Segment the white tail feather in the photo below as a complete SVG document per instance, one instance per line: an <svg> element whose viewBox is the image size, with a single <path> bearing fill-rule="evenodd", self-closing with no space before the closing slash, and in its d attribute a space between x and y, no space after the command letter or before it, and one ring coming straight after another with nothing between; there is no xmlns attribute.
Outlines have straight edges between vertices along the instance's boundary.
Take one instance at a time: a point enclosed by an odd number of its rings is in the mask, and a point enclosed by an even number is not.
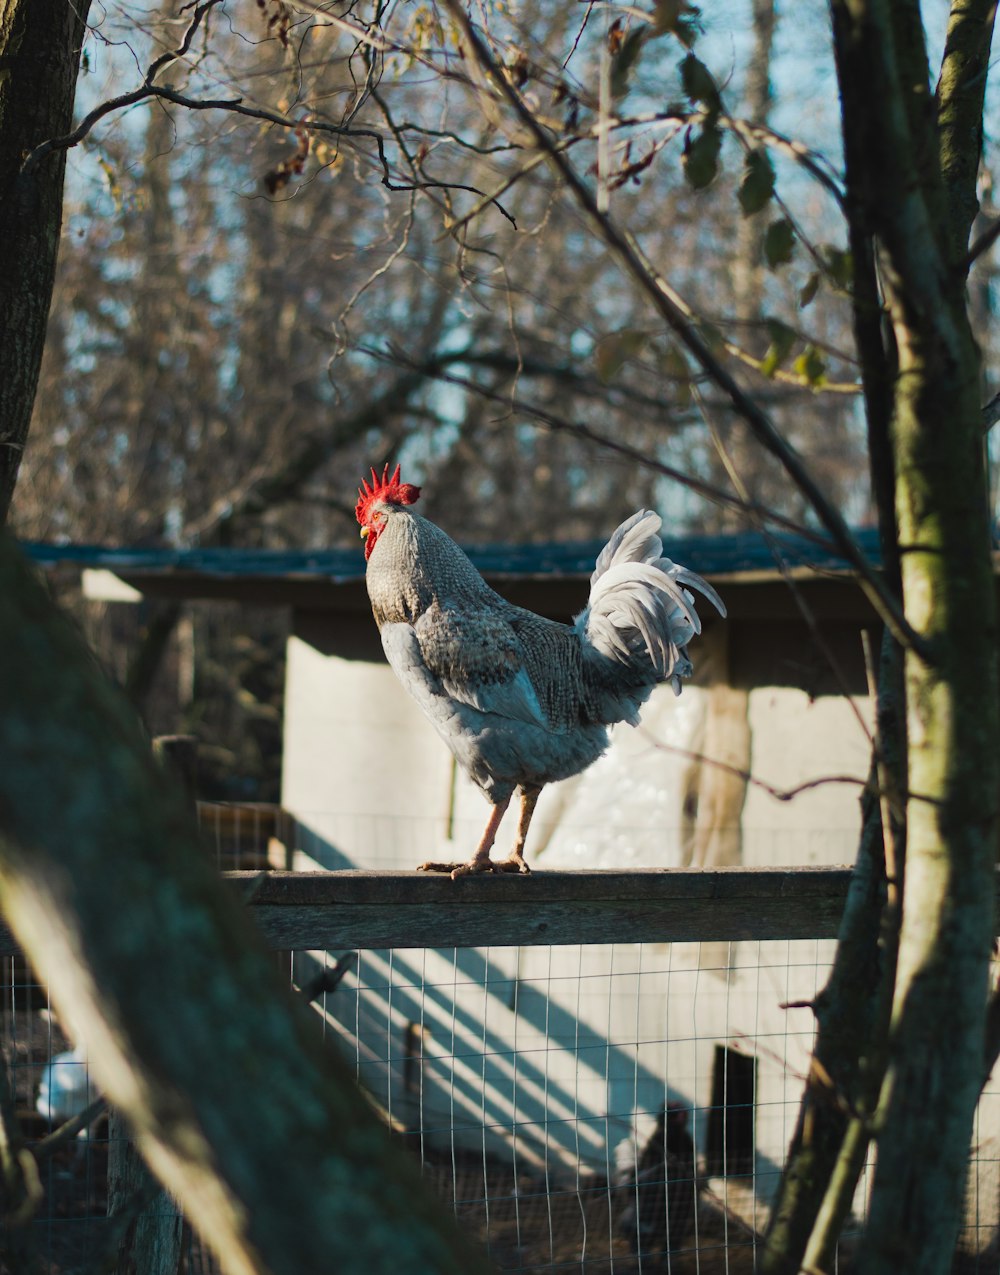
<svg viewBox="0 0 1000 1275"><path fill-rule="evenodd" d="M577 617L576 628L583 641L599 654L642 671L643 660L648 661L649 682L671 680L676 694L680 692L680 678L691 675L685 649L687 642L702 629L689 586L707 598L724 618L727 610L715 590L702 577L662 556L659 515L642 509L620 525L597 559L587 608Z"/></svg>
<svg viewBox="0 0 1000 1275"><path fill-rule="evenodd" d="M662 555L662 542L658 534L662 524L659 516L651 511L640 510L625 521L617 528L598 557L591 578L592 587L607 570L612 563L634 562L653 562Z"/></svg>

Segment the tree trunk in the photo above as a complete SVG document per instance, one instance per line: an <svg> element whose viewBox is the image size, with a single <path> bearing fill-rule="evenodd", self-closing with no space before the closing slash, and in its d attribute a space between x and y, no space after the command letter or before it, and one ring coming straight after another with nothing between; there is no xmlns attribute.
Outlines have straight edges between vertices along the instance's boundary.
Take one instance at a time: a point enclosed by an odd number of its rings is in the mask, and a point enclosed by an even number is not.
<svg viewBox="0 0 1000 1275"><path fill-rule="evenodd" d="M128 1122L119 1111L113 1109L108 1114L108 1217L113 1220L114 1250L117 1254L116 1275L177 1275L180 1266L183 1235L183 1221L176 1204L151 1175L135 1145ZM182 784L191 813L196 815L196 740L190 736L161 736L153 739L153 751L165 769Z"/></svg>
<svg viewBox="0 0 1000 1275"><path fill-rule="evenodd" d="M756 124L765 125L769 123L772 103L771 60L776 21L775 0L752 0L751 9L753 40L752 53L748 63L744 93L746 118ZM744 217L739 221L736 253L732 266L733 308L736 319L748 323L762 318L764 271L760 248L760 232L757 219Z"/></svg>
<svg viewBox="0 0 1000 1275"><path fill-rule="evenodd" d="M898 365L892 396L890 434L904 610L917 638L905 653L907 764L907 847L903 914L886 1075L876 1121L878 1157L860 1269L866 1272L942 1272L950 1262L961 1211L973 1118L981 1081L988 964L993 932L992 875L996 844L997 743L996 624L981 437L978 360L967 318L963 261L974 199L957 189L976 165L949 158L944 143L954 143L957 119L978 160L978 131L969 125L981 115L984 76L974 74L989 47L994 13L986 2L958 5L960 31L952 24L938 101L941 130L930 91L921 30L909 5L881 0L847 4L833 4L835 50L842 103L849 196L865 212L876 238ZM949 172L947 198L941 170Z"/></svg>
<svg viewBox="0 0 1000 1275"><path fill-rule="evenodd" d="M154 759L125 700L101 679L68 622L58 615L10 539L0 537L0 629L5 635L5 657L0 667L0 897L5 915L73 1036L85 1044L96 1081L111 1104L126 1115L146 1161L232 1274L300 1275L305 1271L471 1275L488 1269L484 1259L464 1244L452 1220L422 1185L418 1167L378 1122L339 1056L323 1042L316 1017L298 1002L200 847L190 811L175 782Z"/></svg>
<svg viewBox="0 0 1000 1275"><path fill-rule="evenodd" d="M961 344L908 331L912 344L902 351L895 435L899 522L906 615L930 645L931 662L911 650L906 656L906 707L909 748L906 882L896 992L868 1237L866 1271L931 1271L947 1270L960 1217L974 1113L980 1090L988 968L994 927L991 881L996 850L997 714L995 606L978 416L978 370L967 326L956 323Z"/></svg>
<svg viewBox="0 0 1000 1275"><path fill-rule="evenodd" d="M761 1275L798 1275L811 1239L818 1232L817 1221L828 1197L851 1120L850 1104L856 1100L880 983L876 942L884 898L880 819L875 798L866 797L865 829L838 938L837 954L829 981L814 1005L818 1026L817 1041L785 1169L771 1215L760 1265ZM825 1271L828 1267L813 1263L808 1269ZM846 1194L850 1205L854 1184Z"/></svg>
<svg viewBox="0 0 1000 1275"><path fill-rule="evenodd" d="M61 0L0 0L0 200L0 242L4 247L5 266L0 273L0 483L0 524L5 520L28 433L43 350L60 234L65 152L53 152L26 175L20 174L24 156L41 142L69 131L89 0L68 4Z"/></svg>

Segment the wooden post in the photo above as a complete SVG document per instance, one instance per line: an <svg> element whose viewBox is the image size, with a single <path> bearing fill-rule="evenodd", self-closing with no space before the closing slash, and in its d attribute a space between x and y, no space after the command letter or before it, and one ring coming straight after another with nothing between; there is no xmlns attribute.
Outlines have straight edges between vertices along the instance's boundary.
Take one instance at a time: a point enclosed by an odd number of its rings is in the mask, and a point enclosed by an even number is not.
<svg viewBox="0 0 1000 1275"><path fill-rule="evenodd" d="M112 1242L118 1249L117 1275L177 1275L180 1265L183 1234L183 1221L178 1205L150 1174L132 1139L128 1124L118 1111L111 1109L109 1115L108 1214L115 1224L116 1235ZM195 802L196 762L196 740L189 736L163 736L153 740L153 751L167 767L171 768L184 785L191 803Z"/></svg>
<svg viewBox="0 0 1000 1275"><path fill-rule="evenodd" d="M118 1255L116 1275L178 1275L182 1245L183 1221L178 1206L150 1174L131 1137L129 1127L121 1114L112 1109L109 1113L108 1214L115 1226Z"/></svg>

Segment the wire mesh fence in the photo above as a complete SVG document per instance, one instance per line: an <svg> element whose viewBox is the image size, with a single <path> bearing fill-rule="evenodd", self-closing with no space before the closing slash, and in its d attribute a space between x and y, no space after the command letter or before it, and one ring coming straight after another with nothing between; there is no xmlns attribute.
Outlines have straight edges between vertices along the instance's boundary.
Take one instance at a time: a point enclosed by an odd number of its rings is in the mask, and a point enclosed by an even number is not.
<svg viewBox="0 0 1000 1275"><path fill-rule="evenodd" d="M301 950L281 956L290 978L312 1004L330 1044L352 1062L357 1079L400 1147L420 1160L425 1177L501 1271L645 1275L753 1271L798 1110L813 1041L812 1000L825 984L834 944L820 939L635 943L609 933L607 943L476 947ZM95 1275L116 1270L120 1226L108 1217L108 1175L122 1127L103 1113L70 1138L56 1131L96 1098L85 1053L64 1034L42 987L19 956L1 960L3 1052L11 1088L9 1105L38 1164L38 1187L29 1234L43 1275ZM979 1105L970 1161L968 1203L954 1270L1000 1273L1000 1088L990 1079ZM222 869L288 867L286 847L299 841L279 808L199 804L205 846ZM865 1164L838 1256L838 1270L848 1272L870 1185L871 1164ZM195 1275L214 1275L217 1265L187 1228L177 1269ZM0 1249L0 1271L20 1275L8 1228Z"/></svg>
<svg viewBox="0 0 1000 1275"><path fill-rule="evenodd" d="M815 996L823 982L830 953L828 942L772 942L731 944L624 944L522 948L363 950L352 953L298 952L290 962L296 986L321 989L313 1002L331 1044L354 1062L356 1077L400 1145L420 1159L425 1176L502 1271L606 1273L751 1271L797 1111L813 1032L809 1009L780 1007ZM39 1158L40 1198L31 1230L45 1275L115 1270L116 1230L107 1218L108 1122L103 1115L79 1135L46 1150L44 1138L94 1097L85 1055L63 1034L42 988L20 959L3 958L3 1038L17 1119ZM990 1084L980 1104L969 1179L969 1205L956 1268L997 1272L999 1094ZM841 1248L840 1269L850 1271L852 1247L870 1183L866 1166ZM213 1259L187 1234L179 1270L210 1275Z"/></svg>
<svg viewBox="0 0 1000 1275"><path fill-rule="evenodd" d="M760 990L814 994L822 967L820 944L777 944L771 953L687 944L360 952L356 968L320 1007L331 1035L356 1062L357 1078L419 1157L460 1218L484 1243L501 1270L614 1272L751 1269L769 1197L792 1124L811 1033L808 1021L773 1030L760 1020ZM330 959L324 954L298 955L297 969Z"/></svg>

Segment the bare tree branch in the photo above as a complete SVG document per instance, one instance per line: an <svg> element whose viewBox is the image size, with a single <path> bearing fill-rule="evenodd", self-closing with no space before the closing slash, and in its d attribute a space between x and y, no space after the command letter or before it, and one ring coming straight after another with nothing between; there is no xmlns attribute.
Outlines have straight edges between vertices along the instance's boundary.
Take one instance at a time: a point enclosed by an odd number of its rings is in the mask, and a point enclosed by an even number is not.
<svg viewBox="0 0 1000 1275"><path fill-rule="evenodd" d="M978 236L971 246L964 263L964 270L968 270L975 261L989 251L1000 237L1000 216L983 233Z"/></svg>
<svg viewBox="0 0 1000 1275"><path fill-rule="evenodd" d="M99 105L86 115L77 128L63 137L50 139L37 146L26 156L21 169L22 174L26 174L47 155L55 151L65 151L79 144L102 117L152 96L167 96L173 92L154 85L155 78L165 67L184 57L188 51L195 35L207 13L223 0L205 0L196 6L181 42L176 49L162 54L151 63L140 88L118 96ZM237 101L210 105L236 106Z"/></svg>
<svg viewBox="0 0 1000 1275"><path fill-rule="evenodd" d="M927 644L907 620L900 602L865 556L841 514L809 472L802 458L757 403L745 392L711 350L698 329L696 317L672 287L659 275L632 235L599 210L592 193L523 100L513 83L503 74L458 0L444 0L472 60L484 78L483 95L490 93L490 86L507 103L534 146L546 153L549 162L612 253L712 381L724 393L760 443L778 461L807 501L845 558L857 572L866 595L897 640L932 664L932 654Z"/></svg>
<svg viewBox="0 0 1000 1275"><path fill-rule="evenodd" d="M138 88L103 103L88 113L72 133L45 141L29 152L22 165L22 174L31 170L49 154L74 148L90 133L97 122L109 114L145 100L161 99L194 111L221 110L273 124L292 131L305 129L313 133L324 133L352 139L362 137L370 139L376 143L383 172L383 184L392 189L407 189L411 187L393 185L388 161L384 153L384 138L374 130L347 128L313 118L296 120L277 112L244 105L242 99L196 99L166 87L146 82Z"/></svg>
<svg viewBox="0 0 1000 1275"><path fill-rule="evenodd" d="M550 411L518 397L492 390L475 381L446 370L448 361L461 361L461 355L445 356L421 364L398 352L381 351L363 346L361 351L373 357L421 370L428 377L469 390L479 396L532 419L553 432L569 433L642 465L673 480L718 505L752 515L827 548L836 548L835 543L791 518L756 502L746 503L739 497L649 455L647 451L602 434L588 426L559 417Z"/></svg>

